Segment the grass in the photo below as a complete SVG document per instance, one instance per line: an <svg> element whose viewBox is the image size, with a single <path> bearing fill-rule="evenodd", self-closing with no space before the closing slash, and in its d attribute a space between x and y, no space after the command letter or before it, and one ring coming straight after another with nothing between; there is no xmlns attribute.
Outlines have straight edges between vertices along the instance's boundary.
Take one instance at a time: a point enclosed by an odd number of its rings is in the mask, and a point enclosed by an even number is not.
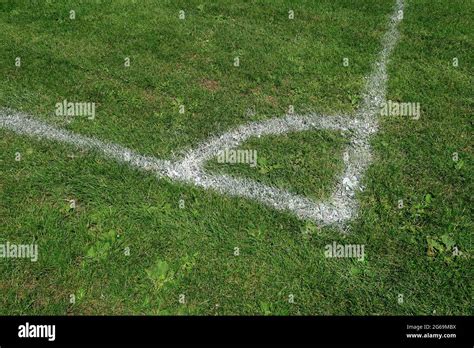
<svg viewBox="0 0 474 348"><path fill-rule="evenodd" d="M470 117L472 113L472 4L465 1L408 1L399 44L390 63L388 99L421 103L423 116L418 121L407 118L385 118L373 142L375 159L364 178L366 190L359 195L360 211L346 236L331 228L322 228L247 200L232 198L154 177L64 145L22 137L0 129L0 242L39 244L39 261L0 259L0 314L262 314L285 315L452 314L472 315L472 142ZM73 131L120 143L140 152L169 158L215 134L243 123L284 114L291 104L297 111L352 112L357 108L364 80L374 62L393 1L304 1L240 2L223 0L212 4L191 1L3 2L0 6L0 105L23 110ZM327 132L307 132L296 135L249 140L243 147L254 148L272 170L262 173L262 162L255 168L210 164L212 168L251 177L305 194L323 197L339 169L339 150L344 138ZM63 100L96 102L98 112L94 121L83 118L62 119L54 115L54 105ZM333 242L365 245L366 260L324 258L324 246ZM295 10L295 20L288 20L288 9ZM76 20L68 19L70 9L76 10ZM182 8L187 16L184 22L177 17ZM124 57L131 57L131 67L124 67ZM21 57L22 67L15 67L15 57ZM454 245L464 254L452 256ZM351 59L348 68L341 63L344 57ZM69 207L70 198L76 201L75 210ZM185 114L179 114L179 105L185 105ZM401 198L405 204L401 210L396 206ZM21 161L15 161L15 153L22 153ZM181 293L185 295L185 304L179 303ZM232 65L238 55L240 67ZM451 65L455 56L460 66ZM460 160L451 159L456 151Z"/></svg>
<svg viewBox="0 0 474 348"><path fill-rule="evenodd" d="M259 182L284 189L294 193L308 196L314 199L324 199L329 197L333 190L335 178L343 169L343 147L347 143L344 137L337 132L323 131L307 131L303 132L260 138L253 137L236 150L253 151L256 155L257 163L255 167L253 163L220 163L218 158L208 162L207 167L209 171L247 177Z"/></svg>

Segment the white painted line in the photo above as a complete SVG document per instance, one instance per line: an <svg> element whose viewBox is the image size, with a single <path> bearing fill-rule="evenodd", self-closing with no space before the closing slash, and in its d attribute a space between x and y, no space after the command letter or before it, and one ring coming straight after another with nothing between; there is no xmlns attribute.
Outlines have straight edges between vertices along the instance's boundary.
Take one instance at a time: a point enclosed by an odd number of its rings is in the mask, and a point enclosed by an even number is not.
<svg viewBox="0 0 474 348"><path fill-rule="evenodd" d="M243 125L221 135L212 137L207 141L185 153L182 159L164 160L149 156L143 156L123 146L76 134L49 125L20 112L7 109L0 109L0 128L5 128L17 133L69 144L79 148L97 151L105 157L142 169L152 171L160 178L167 177L174 180L191 184L216 191L222 194L252 199L278 210L291 212L300 218L312 220L322 225L333 224L343 224L357 214L356 192L363 190L360 182L363 174L370 163L371 157L369 138L378 130L378 114L381 103L385 101L387 78L387 62L399 38L398 23L403 19L404 0L397 0L394 11L391 16L388 29L382 40L382 49L374 66L372 74L368 77L361 106L354 117L341 115L328 116L315 114L305 115L291 115ZM312 129L326 129L350 132L349 144L345 151L346 155L344 159L345 169L337 181L335 189L329 200L320 202L248 179L208 173L203 170L204 163L217 155L219 151L237 147L249 138L303 131Z"/></svg>
<svg viewBox="0 0 474 348"><path fill-rule="evenodd" d="M94 138L81 135L57 128L35 119L28 115L20 112L8 109L0 109L0 128L8 129L16 133L32 136L43 139L56 141L73 145L78 148L97 151L105 157L113 159L120 162L130 163L132 166L147 169L154 169L163 176L166 169L170 164L170 161L162 160L149 156L143 156L131 150L119 145L112 143L104 142Z"/></svg>

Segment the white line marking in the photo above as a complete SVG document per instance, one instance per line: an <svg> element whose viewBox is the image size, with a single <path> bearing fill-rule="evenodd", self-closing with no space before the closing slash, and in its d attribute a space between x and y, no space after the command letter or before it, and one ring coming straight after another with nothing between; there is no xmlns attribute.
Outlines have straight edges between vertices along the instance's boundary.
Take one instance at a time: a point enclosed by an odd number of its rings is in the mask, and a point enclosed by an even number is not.
<svg viewBox="0 0 474 348"><path fill-rule="evenodd" d="M123 146L76 134L52 126L32 118L26 114L8 109L0 109L0 128L5 128L17 133L70 144L82 149L94 150L106 157L142 169L152 171L160 178L167 177L171 179L191 184L227 195L242 197L258 201L278 210L291 212L300 218L312 220L322 225L333 224L343 224L356 215L357 207L356 192L362 190L360 179L370 163L371 157L369 140L371 135L377 131L378 127L377 115L381 104L385 99L387 79L387 62L399 38L398 23L403 19L403 0L397 0L394 11L390 19L389 27L382 40L382 48L372 73L367 80L362 105L357 112L355 117L340 115L333 116L313 114L307 115L291 115L243 125L221 135L212 137L206 142L187 152L182 159L172 160L164 160L149 156L143 156ZM311 129L324 129L347 131L351 134L344 161L345 167L343 174L339 177L334 191L329 200L320 202L248 179L208 173L203 170L203 165L224 148L236 148L250 137L280 134L302 131Z"/></svg>

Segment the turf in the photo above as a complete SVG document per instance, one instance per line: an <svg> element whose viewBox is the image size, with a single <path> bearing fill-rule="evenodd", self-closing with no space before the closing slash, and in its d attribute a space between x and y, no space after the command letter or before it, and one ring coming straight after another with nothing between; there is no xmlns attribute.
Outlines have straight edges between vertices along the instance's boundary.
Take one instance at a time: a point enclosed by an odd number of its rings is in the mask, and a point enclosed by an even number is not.
<svg viewBox="0 0 474 348"><path fill-rule="evenodd" d="M343 171L343 149L347 142L345 137L338 132L320 131L307 131L298 133L292 133L276 136L269 136L261 138L253 137L236 150L253 151L257 160L256 166L248 160L243 163L233 163L231 159L227 158L227 164L225 158L217 158L207 163L207 169L214 172L229 174L239 177L246 177L262 183L315 199L327 199L334 189L334 183L338 174Z"/></svg>
<svg viewBox="0 0 474 348"><path fill-rule="evenodd" d="M315 225L252 202L162 180L71 147L22 137L0 129L0 242L39 244L39 261L0 259L0 314L271 314L275 315L342 314L472 314L472 109L472 3L465 1L408 1L399 44L389 65L389 100L420 102L423 111L420 120L391 117L382 120L380 132L373 138L375 160L365 176L359 216L348 227L348 234ZM228 0L212 4L190 1L1 2L0 7L0 105L25 111L76 132L119 143L140 152L170 158L211 136L241 123L283 115L292 104L297 112L350 113L357 109L360 94L380 46L393 1L350 0L249 2ZM270 165L279 164L276 174L265 171L261 161L255 170L237 166L226 169L234 175L244 175L309 195L324 196L338 169L341 136L319 131L293 136L253 140L243 146L255 147ZM97 103L96 119L55 117L54 105L64 99ZM365 245L366 260L325 258L324 246L333 242ZM76 20L69 20L69 10L76 10ZM288 20L288 9L295 10L295 19ZM131 57L131 67L124 67L124 57ZM179 10L185 10L186 20L179 20ZM15 57L21 57L22 67L15 67ZM240 57L240 67L234 67L234 57ZM454 245L463 253L453 257ZM70 198L76 201L75 210L69 207ZM185 105L185 114L179 113L179 105ZM347 56L350 66L341 64ZM456 56L459 66L451 64Z"/></svg>

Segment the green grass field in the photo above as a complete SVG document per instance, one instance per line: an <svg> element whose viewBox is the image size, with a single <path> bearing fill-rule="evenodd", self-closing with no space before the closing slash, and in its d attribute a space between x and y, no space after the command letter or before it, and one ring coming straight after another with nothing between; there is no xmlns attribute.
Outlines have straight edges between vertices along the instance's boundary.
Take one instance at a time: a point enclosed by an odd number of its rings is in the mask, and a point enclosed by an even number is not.
<svg viewBox="0 0 474 348"><path fill-rule="evenodd" d="M473 161L473 1L407 0L399 42L389 63L388 100L421 103L421 118L382 117L379 131L372 139L374 160L364 177L365 190L359 194L360 212L343 233L333 227L323 228L249 200L236 198L165 180L66 145L30 138L0 129L0 243L38 244L39 260L0 258L0 315L38 314L281 315L472 315ZM360 96L378 53L393 5L393 0L217 1L8 1L0 2L0 106L25 111L49 123L81 134L124 145L141 153L169 159L215 135L245 123L285 114L291 104L296 112L355 113L361 102ZM258 150L258 166L207 163L213 171L247 177L314 198L327 197L341 168L344 136L330 131L312 131L250 140L241 147ZM96 102L96 118L55 116L55 104L64 100ZM365 261L348 258L325 258L325 245L335 243L365 245ZM185 20L179 18L179 10L185 10ZM288 10L294 10L294 19L288 19ZM15 66L16 57L21 57L21 67ZM130 57L129 68L123 62Z"/></svg>

